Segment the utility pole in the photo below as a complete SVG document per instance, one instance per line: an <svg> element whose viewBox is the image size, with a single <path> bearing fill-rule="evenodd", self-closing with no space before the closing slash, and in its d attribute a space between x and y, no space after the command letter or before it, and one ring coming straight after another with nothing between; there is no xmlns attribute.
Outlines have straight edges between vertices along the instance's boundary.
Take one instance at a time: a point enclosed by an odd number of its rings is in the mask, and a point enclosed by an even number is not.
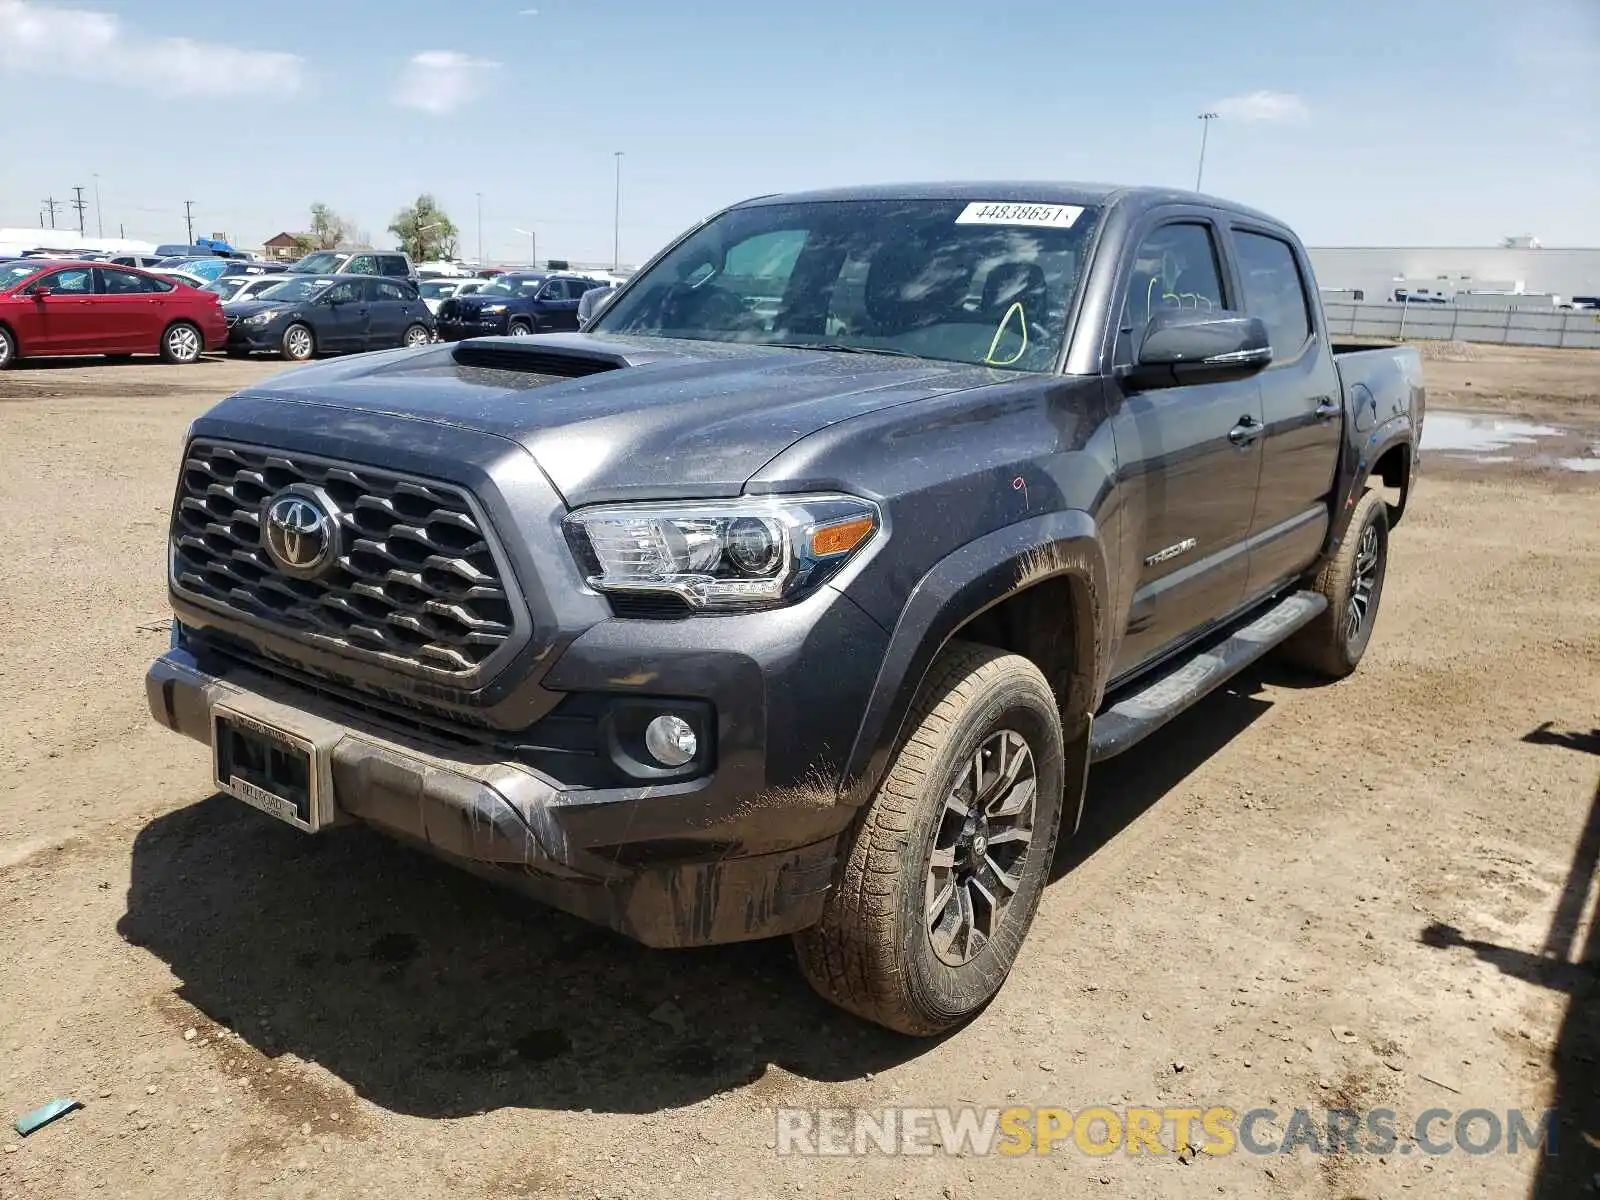
<svg viewBox="0 0 1600 1200"><path fill-rule="evenodd" d="M1220 114L1213 111L1200 113L1197 119L1201 120L1203 125L1202 140L1197 171L1195 190L1200 191L1209 126L1212 121L1219 118Z"/></svg>
<svg viewBox="0 0 1600 1200"><path fill-rule="evenodd" d="M80 236L85 235L85 212L87 205L83 198L84 189L82 185L74 185L75 198L68 203L77 211L78 219L78 225Z"/></svg>
<svg viewBox="0 0 1600 1200"><path fill-rule="evenodd" d="M44 205L49 217L49 226L52 230L56 229L56 217L57 211L65 206L63 202L56 201L52 196L40 202Z"/></svg>
<svg viewBox="0 0 1600 1200"><path fill-rule="evenodd" d="M99 176L96 172L93 176L94 183L95 201L97 224L97 236L103 237L103 215L101 205L99 181Z"/></svg>
<svg viewBox="0 0 1600 1200"><path fill-rule="evenodd" d="M624 152L618 151L614 153L616 167L615 186L614 231L614 250L613 273L620 267L620 222L621 200L621 168Z"/></svg>
<svg viewBox="0 0 1600 1200"><path fill-rule="evenodd" d="M476 192L477 206L477 259L480 267L483 263L482 216L482 192Z"/></svg>
<svg viewBox="0 0 1600 1200"><path fill-rule="evenodd" d="M186 223L188 234L188 245L193 245L193 229L192 206L194 202L191 200L185 200L186 219Z"/></svg>

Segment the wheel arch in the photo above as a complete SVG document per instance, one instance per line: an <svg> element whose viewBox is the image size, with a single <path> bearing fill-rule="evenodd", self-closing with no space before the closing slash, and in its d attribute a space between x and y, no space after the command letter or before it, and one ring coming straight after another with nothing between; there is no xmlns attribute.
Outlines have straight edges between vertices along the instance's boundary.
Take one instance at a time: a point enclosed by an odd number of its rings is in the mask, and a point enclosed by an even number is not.
<svg viewBox="0 0 1600 1200"><path fill-rule="evenodd" d="M1057 698L1067 750L1063 831L1074 830L1081 812L1082 780L1087 769L1088 727L1103 684L1108 571L1094 519L1086 513L1075 510L1048 514L988 534L952 553L929 570L913 588L895 626L845 772L843 795L857 807L869 800L890 761L915 698L938 654L956 638L997 646L1028 658L1040 667Z"/></svg>

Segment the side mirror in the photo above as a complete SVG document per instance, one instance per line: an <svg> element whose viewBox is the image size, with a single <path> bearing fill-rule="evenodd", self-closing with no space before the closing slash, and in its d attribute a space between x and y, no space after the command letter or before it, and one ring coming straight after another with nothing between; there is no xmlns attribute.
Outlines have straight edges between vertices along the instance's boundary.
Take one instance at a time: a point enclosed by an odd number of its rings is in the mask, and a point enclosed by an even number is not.
<svg viewBox="0 0 1600 1200"><path fill-rule="evenodd" d="M1170 309L1157 312L1147 324L1136 365L1122 371L1125 384L1137 390L1246 378L1266 367L1273 359L1267 328L1259 318L1221 310Z"/></svg>
<svg viewBox="0 0 1600 1200"><path fill-rule="evenodd" d="M31 294L37 299L43 299L53 294L54 289L47 285L39 285L31 289Z"/></svg>

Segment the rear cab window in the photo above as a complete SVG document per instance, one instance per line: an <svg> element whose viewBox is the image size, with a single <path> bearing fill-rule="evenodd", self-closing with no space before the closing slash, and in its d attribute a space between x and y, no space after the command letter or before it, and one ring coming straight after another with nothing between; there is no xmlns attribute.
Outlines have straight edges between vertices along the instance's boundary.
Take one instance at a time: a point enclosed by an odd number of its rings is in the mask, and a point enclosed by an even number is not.
<svg viewBox="0 0 1600 1200"><path fill-rule="evenodd" d="M1312 329L1306 288L1293 247L1282 238L1236 227L1232 232L1247 313L1261 319L1266 326L1272 348L1274 366L1299 358L1309 338Z"/></svg>

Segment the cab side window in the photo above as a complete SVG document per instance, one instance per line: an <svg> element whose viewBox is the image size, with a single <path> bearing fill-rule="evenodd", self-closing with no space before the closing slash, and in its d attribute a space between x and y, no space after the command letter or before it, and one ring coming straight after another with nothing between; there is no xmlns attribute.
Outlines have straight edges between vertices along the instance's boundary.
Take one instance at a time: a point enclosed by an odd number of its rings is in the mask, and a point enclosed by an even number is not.
<svg viewBox="0 0 1600 1200"><path fill-rule="evenodd" d="M1182 309L1221 310L1226 308L1215 237L1210 226L1195 221L1163 225L1145 236L1135 254L1118 331L1115 362L1128 365L1134 361L1147 324L1156 313L1165 308Z"/></svg>
<svg viewBox="0 0 1600 1200"><path fill-rule="evenodd" d="M355 302L360 296L358 285L355 281L346 281L332 288L325 296L326 302L342 304Z"/></svg>
<svg viewBox="0 0 1600 1200"><path fill-rule="evenodd" d="M1234 238L1247 313L1260 318L1267 327L1275 363L1288 362L1298 358L1311 332L1306 292L1292 246L1280 238L1234 229Z"/></svg>
<svg viewBox="0 0 1600 1200"><path fill-rule="evenodd" d="M56 293L67 295L90 295L94 293L93 273L91 268L71 268L58 271L37 280L25 290L29 293L40 287L47 288Z"/></svg>

